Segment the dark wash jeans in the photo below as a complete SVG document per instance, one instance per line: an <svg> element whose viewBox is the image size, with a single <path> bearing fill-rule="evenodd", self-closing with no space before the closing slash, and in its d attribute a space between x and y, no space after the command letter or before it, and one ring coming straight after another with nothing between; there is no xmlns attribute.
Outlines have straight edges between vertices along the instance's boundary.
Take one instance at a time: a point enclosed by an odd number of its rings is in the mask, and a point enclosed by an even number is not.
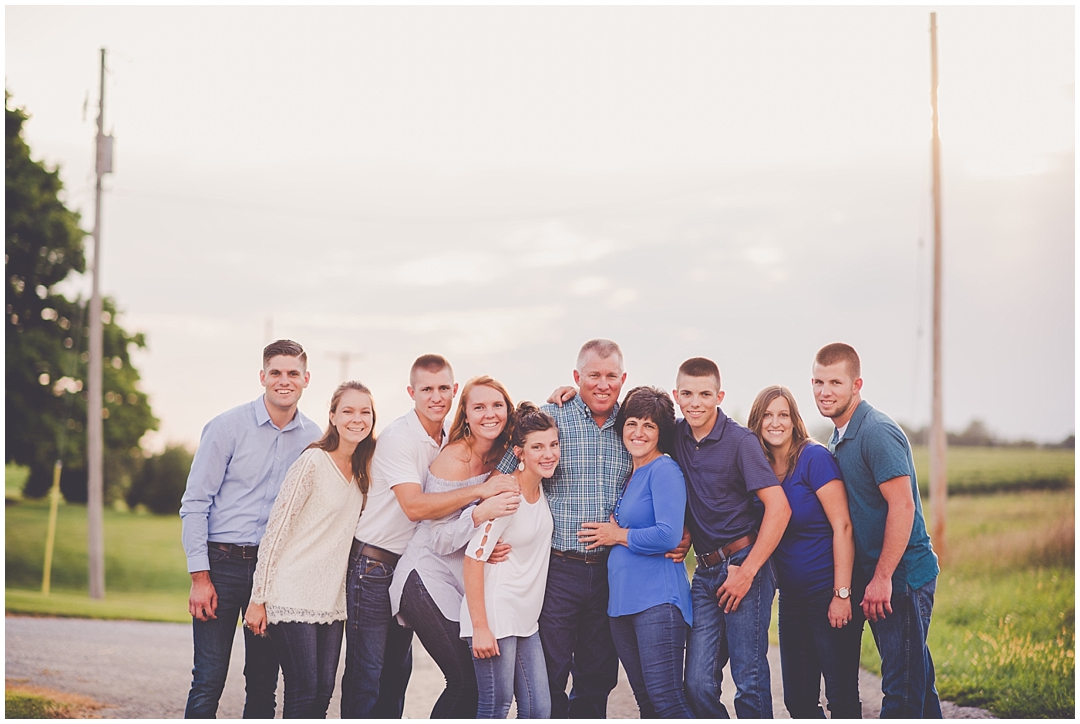
<svg viewBox="0 0 1080 724"><path fill-rule="evenodd" d="M927 640L937 582L936 578L919 589L913 589L905 585L899 586L894 582L891 603L893 613L876 622L869 622L882 662L882 687L883 697L880 718L942 718L940 703L935 684L935 671ZM861 633L863 621L862 612L859 608L853 622ZM866 583L862 582L856 593L856 601L861 601Z"/></svg>
<svg viewBox="0 0 1080 724"><path fill-rule="evenodd" d="M607 697L618 681L618 659L613 643L607 614L608 590L606 562L590 564L551 555L544 602L539 621L539 632L545 656L550 688L551 718L606 718ZM573 673L573 685L569 698L565 693L568 677Z"/></svg>
<svg viewBox="0 0 1080 724"><path fill-rule="evenodd" d="M402 718L405 691L411 673L412 663L411 650L412 630L399 626L391 615L389 588L393 575L393 567L366 556L355 555L350 557L346 584L347 618L345 630L346 664L342 682L341 718Z"/></svg>
<svg viewBox="0 0 1080 724"><path fill-rule="evenodd" d="M862 714L858 685L862 627L856 619L839 629L831 627L828 618L828 610L834 596L832 588L800 596L780 594L778 626L785 705L792 719L825 718L820 702L821 679L824 678L826 695L831 718L858 719ZM858 605L852 596L853 615Z"/></svg>
<svg viewBox="0 0 1080 724"><path fill-rule="evenodd" d="M431 711L430 718L457 718L472 719L477 717L478 693L470 646L460 637L460 622L448 620L442 613L424 585L419 573L414 569L409 575L403 588L399 613L410 625L444 675L446 682L446 687Z"/></svg>
<svg viewBox="0 0 1080 724"><path fill-rule="evenodd" d="M729 565L742 565L752 548L748 547L732 555L730 559L710 568L700 566L696 568L691 586L693 610L693 624L687 643L686 668L686 690L691 709L698 718L729 718L728 712L720 700L723 666L730 662L731 674L737 689L734 703L738 718L773 718L771 680L768 659L768 628L771 622L772 601L775 593L775 578L771 559L760 569L749 590L736 610L726 614L718 605L717 590L727 579Z"/></svg>
<svg viewBox="0 0 1080 724"><path fill-rule="evenodd" d="M285 684L283 718L302 718L325 719L329 702L333 694L344 629L344 621L336 621L328 624L285 622L268 625L267 633L276 646Z"/></svg>
<svg viewBox="0 0 1080 724"><path fill-rule="evenodd" d="M614 642L639 707L640 718L694 718L685 696L683 676L685 645L689 627L685 622L680 610L673 604L665 603L638 613L610 618Z"/></svg>
<svg viewBox="0 0 1080 724"><path fill-rule="evenodd" d="M220 697L225 685L238 620L247 609L257 560L232 557L226 552L211 547L208 551L210 566L209 575L218 596L216 619L203 621L193 618L194 665L192 672L193 678L185 711L185 718L215 718ZM278 678L278 661L274 646L268 638L256 636L244 627L246 695L243 718L274 718L276 705L275 694Z"/></svg>

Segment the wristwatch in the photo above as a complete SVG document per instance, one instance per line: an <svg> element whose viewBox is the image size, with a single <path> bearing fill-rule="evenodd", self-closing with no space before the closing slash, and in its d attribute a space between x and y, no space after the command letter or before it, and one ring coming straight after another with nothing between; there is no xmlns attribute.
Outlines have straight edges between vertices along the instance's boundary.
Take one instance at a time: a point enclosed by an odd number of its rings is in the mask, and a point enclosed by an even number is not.
<svg viewBox="0 0 1080 724"><path fill-rule="evenodd" d="M834 590L834 596L838 597L842 599L848 599L852 593L848 587L841 587Z"/></svg>

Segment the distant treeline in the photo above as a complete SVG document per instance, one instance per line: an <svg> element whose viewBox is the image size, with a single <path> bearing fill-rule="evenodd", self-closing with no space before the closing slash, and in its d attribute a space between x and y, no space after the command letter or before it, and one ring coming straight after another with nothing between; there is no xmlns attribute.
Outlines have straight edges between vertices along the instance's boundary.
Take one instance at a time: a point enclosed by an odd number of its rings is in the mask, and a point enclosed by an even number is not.
<svg viewBox="0 0 1080 724"><path fill-rule="evenodd" d="M1075 437L1072 433L1059 442L1054 443L1040 444L1030 439L1008 440L1000 437L991 431L982 420L975 419L961 432L947 432L947 444L952 446L1033 448L1068 449L1075 449ZM899 423L913 445L925 445L929 443L929 426L915 428L903 423Z"/></svg>

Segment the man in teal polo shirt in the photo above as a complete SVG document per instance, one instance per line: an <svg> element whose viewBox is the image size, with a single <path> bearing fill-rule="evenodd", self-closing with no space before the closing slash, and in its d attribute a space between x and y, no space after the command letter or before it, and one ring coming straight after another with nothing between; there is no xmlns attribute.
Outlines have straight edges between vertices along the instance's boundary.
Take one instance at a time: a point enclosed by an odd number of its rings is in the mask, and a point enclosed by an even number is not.
<svg viewBox="0 0 1080 724"><path fill-rule="evenodd" d="M839 465L848 495L856 547L853 592L838 589L836 595L853 595L861 607L853 607L853 625L863 626L858 610L868 619L882 660L882 718L942 718L935 682L934 665L926 642L939 568L924 522L910 445L901 428L890 418L861 399L861 365L857 353L849 344L835 343L824 346L816 355L812 381L818 412L831 419L836 427L829 445Z"/></svg>

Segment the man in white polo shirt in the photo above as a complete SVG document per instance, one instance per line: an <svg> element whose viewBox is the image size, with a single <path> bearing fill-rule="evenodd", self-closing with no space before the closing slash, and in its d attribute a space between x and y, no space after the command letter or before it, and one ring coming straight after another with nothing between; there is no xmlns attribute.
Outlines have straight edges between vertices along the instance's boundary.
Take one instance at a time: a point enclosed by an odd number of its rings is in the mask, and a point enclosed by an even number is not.
<svg viewBox="0 0 1080 724"><path fill-rule="evenodd" d="M342 681L341 718L400 718L411 667L412 630L399 626L392 617L389 590L395 566L407 546L419 521L448 515L479 499L512 489L506 476L496 476L487 482L447 492L423 493L421 485L424 474L446 441L444 423L457 390L450 364L440 355L422 355L412 364L408 392L416 407L390 424L379 436L371 470L371 482L367 505L356 528L347 581L346 667Z"/></svg>

